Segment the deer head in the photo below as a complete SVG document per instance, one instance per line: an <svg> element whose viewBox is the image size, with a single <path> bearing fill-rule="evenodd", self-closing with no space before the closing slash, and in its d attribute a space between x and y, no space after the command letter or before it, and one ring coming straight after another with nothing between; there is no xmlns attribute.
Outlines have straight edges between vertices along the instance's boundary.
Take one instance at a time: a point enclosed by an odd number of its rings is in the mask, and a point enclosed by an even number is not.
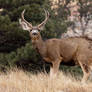
<svg viewBox="0 0 92 92"><path fill-rule="evenodd" d="M30 32L30 34L32 41L36 41L37 40L41 37L40 34L40 30L42 30L47 21L49 17L49 12L45 10L44 9L45 13L45 20L40 24L36 26L32 26L32 24L25 20L24 16L25 10L23 10L23 12L21 14L21 19L19 19L19 22L20 24L24 31L25 30L26 30Z"/></svg>

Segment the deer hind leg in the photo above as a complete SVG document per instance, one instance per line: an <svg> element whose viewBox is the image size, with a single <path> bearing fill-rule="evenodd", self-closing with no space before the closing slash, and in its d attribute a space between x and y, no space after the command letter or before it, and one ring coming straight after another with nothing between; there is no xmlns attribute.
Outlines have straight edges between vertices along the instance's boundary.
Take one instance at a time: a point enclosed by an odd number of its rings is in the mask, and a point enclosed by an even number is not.
<svg viewBox="0 0 92 92"><path fill-rule="evenodd" d="M62 59L59 59L55 60L52 64L52 66L50 70L50 77L55 77L57 75L60 63Z"/></svg>
<svg viewBox="0 0 92 92"><path fill-rule="evenodd" d="M90 67L90 78L92 81L92 64L88 67Z"/></svg>
<svg viewBox="0 0 92 92"><path fill-rule="evenodd" d="M90 72L92 76L92 64L90 67L91 72Z"/></svg>
<svg viewBox="0 0 92 92"><path fill-rule="evenodd" d="M83 77L81 82L83 83L87 83L86 82L88 79L90 74L88 65L86 64L84 64L84 62L79 61L79 63L82 69L83 73Z"/></svg>

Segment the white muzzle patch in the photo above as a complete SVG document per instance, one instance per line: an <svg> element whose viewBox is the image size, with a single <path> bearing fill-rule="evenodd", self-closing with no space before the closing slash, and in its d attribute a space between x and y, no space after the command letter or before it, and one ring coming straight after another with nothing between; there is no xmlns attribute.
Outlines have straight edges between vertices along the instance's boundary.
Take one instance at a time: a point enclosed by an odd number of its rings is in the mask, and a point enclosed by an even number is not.
<svg viewBox="0 0 92 92"><path fill-rule="evenodd" d="M34 33L38 33L38 30L32 30L32 35Z"/></svg>

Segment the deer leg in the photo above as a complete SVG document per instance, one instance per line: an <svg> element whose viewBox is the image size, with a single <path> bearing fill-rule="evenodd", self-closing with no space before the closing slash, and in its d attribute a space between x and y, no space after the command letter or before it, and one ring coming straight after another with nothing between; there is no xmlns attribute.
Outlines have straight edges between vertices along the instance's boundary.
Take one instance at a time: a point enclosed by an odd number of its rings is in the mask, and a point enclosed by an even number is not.
<svg viewBox="0 0 92 92"><path fill-rule="evenodd" d="M92 65L88 66L90 67L90 78L92 81Z"/></svg>
<svg viewBox="0 0 92 92"><path fill-rule="evenodd" d="M83 73L82 83L85 83L87 81L90 74L88 65L87 64L83 64L83 62L79 61L79 63L82 69Z"/></svg>
<svg viewBox="0 0 92 92"><path fill-rule="evenodd" d="M90 67L90 72L92 75L92 64Z"/></svg>
<svg viewBox="0 0 92 92"><path fill-rule="evenodd" d="M51 66L50 71L50 77L53 77L54 73L53 75L53 68Z"/></svg>
<svg viewBox="0 0 92 92"><path fill-rule="evenodd" d="M56 76L58 72L59 67L61 60L62 59L58 59L52 63L52 66L50 70L50 77Z"/></svg>

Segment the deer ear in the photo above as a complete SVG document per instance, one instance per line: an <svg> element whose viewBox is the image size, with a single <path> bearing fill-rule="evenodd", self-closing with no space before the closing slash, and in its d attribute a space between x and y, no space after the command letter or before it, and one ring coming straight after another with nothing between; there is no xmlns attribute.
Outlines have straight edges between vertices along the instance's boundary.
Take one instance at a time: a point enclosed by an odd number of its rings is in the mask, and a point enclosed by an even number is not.
<svg viewBox="0 0 92 92"><path fill-rule="evenodd" d="M19 23L23 30L26 30L30 32L31 28L26 24L28 23L26 23L20 19L19 18Z"/></svg>
<svg viewBox="0 0 92 92"><path fill-rule="evenodd" d="M39 28L38 26L38 30L42 31L44 29L45 25L44 25Z"/></svg>

